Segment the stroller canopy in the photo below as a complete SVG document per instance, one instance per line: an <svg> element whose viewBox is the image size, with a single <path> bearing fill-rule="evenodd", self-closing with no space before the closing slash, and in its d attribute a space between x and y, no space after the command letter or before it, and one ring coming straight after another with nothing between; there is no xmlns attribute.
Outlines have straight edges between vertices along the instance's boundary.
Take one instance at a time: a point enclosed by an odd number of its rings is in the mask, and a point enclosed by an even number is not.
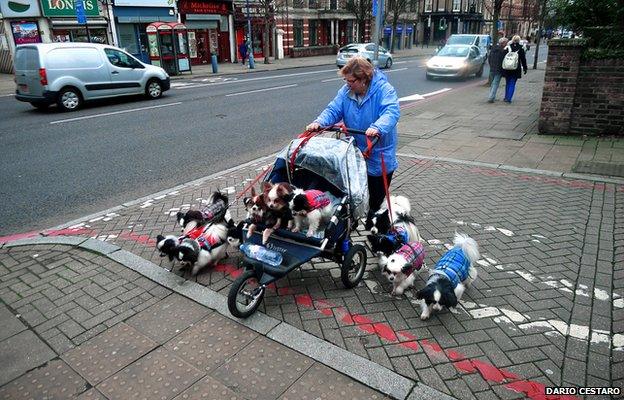
<svg viewBox="0 0 624 400"><path fill-rule="evenodd" d="M312 138L300 148L299 145L303 139L295 139L284 149L278 154L277 159L267 179L272 182L289 182L298 187L308 189L330 190L336 195L349 196L355 218L362 218L368 211L368 205L367 168L365 159L352 138L338 139L318 136ZM290 160L294 151L297 151L294 162L295 171L290 171ZM324 188L328 184L333 187ZM315 174L311 175L306 172Z"/></svg>

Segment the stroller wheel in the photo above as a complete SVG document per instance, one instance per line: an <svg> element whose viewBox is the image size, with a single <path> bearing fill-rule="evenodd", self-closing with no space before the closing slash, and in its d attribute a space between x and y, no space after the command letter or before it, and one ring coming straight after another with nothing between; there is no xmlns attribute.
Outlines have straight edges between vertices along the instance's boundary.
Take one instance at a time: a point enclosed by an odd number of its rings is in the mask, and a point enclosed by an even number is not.
<svg viewBox="0 0 624 400"><path fill-rule="evenodd" d="M341 279L345 288L352 288L358 285L364 274L367 261L367 255L365 247L361 245L353 245L345 255L341 271Z"/></svg>
<svg viewBox="0 0 624 400"><path fill-rule="evenodd" d="M228 295L228 309L233 316L240 318L247 318L255 312L259 306L264 296L265 288L260 283L258 278L253 270L246 271L233 282Z"/></svg>

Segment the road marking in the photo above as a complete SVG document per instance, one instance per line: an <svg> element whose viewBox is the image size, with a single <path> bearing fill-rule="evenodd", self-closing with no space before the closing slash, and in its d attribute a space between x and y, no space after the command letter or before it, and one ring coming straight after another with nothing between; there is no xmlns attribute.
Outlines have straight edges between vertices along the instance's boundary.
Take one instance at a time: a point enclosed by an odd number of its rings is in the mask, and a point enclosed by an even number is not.
<svg viewBox="0 0 624 400"><path fill-rule="evenodd" d="M234 93L226 95L226 97L235 96L253 93L267 91L280 89L284 88L295 87L299 85L295 84L292 84L290 85L289 85L274 87L267 88L255 90L243 92Z"/></svg>
<svg viewBox="0 0 624 400"><path fill-rule="evenodd" d="M329 72L336 72L335 68L330 70L313 71L305 72L288 74L273 76L245 79L231 78L234 80L228 81L202 84L198 84L191 86L184 86L178 87L175 89L184 89L195 88L233 83L244 83L254 81L273 79L288 77L296 76L300 76L313 74L317 74Z"/></svg>
<svg viewBox="0 0 624 400"><path fill-rule="evenodd" d="M421 95L419 94L414 94L409 96L403 97L399 99L399 102L406 101L411 101L422 100L426 98L431 96L449 91L452 88L444 88L437 91L432 92Z"/></svg>
<svg viewBox="0 0 624 400"><path fill-rule="evenodd" d="M395 72L406 70L409 69L405 67L405 68L394 69L388 70L386 70L382 71L386 74L390 73Z"/></svg>
<svg viewBox="0 0 624 400"><path fill-rule="evenodd" d="M13 94L3 94L5 95L0 95L0 97L11 97L15 95Z"/></svg>
<svg viewBox="0 0 624 400"><path fill-rule="evenodd" d="M73 118L61 120L53 121L49 124L56 124L81 120L96 118L112 115L127 113L138 111L153 109L171 106L182 104L182 102L177 102L171 103L166 104L147 107L144 107L126 110L91 115Z"/></svg>

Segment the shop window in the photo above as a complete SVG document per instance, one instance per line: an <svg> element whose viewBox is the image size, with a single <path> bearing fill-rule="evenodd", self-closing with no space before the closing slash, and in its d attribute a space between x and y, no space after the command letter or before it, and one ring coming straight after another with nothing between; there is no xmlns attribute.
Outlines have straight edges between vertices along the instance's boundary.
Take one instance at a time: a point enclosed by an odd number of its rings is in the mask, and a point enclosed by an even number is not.
<svg viewBox="0 0 624 400"><path fill-rule="evenodd" d="M303 47L303 20L293 20L294 43L295 48L296 47Z"/></svg>
<svg viewBox="0 0 624 400"><path fill-rule="evenodd" d="M130 53L135 54L139 53L139 49L137 43L135 32L134 25L130 24L118 24L118 28L119 47L122 48Z"/></svg>
<svg viewBox="0 0 624 400"><path fill-rule="evenodd" d="M309 44L310 46L314 46L318 45L318 36L317 31L318 33L318 21L314 20L310 20L309 23Z"/></svg>

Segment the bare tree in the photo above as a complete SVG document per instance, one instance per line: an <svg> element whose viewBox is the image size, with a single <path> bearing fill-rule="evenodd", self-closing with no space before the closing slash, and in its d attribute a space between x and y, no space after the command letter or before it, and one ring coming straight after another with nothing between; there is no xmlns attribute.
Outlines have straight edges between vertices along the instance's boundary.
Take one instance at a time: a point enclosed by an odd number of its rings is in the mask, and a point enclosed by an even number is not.
<svg viewBox="0 0 624 400"><path fill-rule="evenodd" d="M373 0L347 0L345 8L349 12L355 15L358 26L358 41L363 43L364 39L364 29L366 21L371 19L372 15L372 8Z"/></svg>
<svg viewBox="0 0 624 400"><path fill-rule="evenodd" d="M259 10L262 14L264 30L263 33L263 44L264 64L269 64L270 45L269 46L272 29L275 22L275 5L274 0L257 0Z"/></svg>
<svg viewBox="0 0 624 400"><path fill-rule="evenodd" d="M398 21L401 14L406 12L408 7L413 0L387 0L387 19L391 22L392 28L391 39L392 37L390 53L394 51L396 40L394 33L398 24ZM404 25L402 29L407 29Z"/></svg>
<svg viewBox="0 0 624 400"><path fill-rule="evenodd" d="M498 23L500 16L502 7L505 0L486 0L484 4L487 9L491 10L492 14L492 31L491 35L495 45L498 41Z"/></svg>

